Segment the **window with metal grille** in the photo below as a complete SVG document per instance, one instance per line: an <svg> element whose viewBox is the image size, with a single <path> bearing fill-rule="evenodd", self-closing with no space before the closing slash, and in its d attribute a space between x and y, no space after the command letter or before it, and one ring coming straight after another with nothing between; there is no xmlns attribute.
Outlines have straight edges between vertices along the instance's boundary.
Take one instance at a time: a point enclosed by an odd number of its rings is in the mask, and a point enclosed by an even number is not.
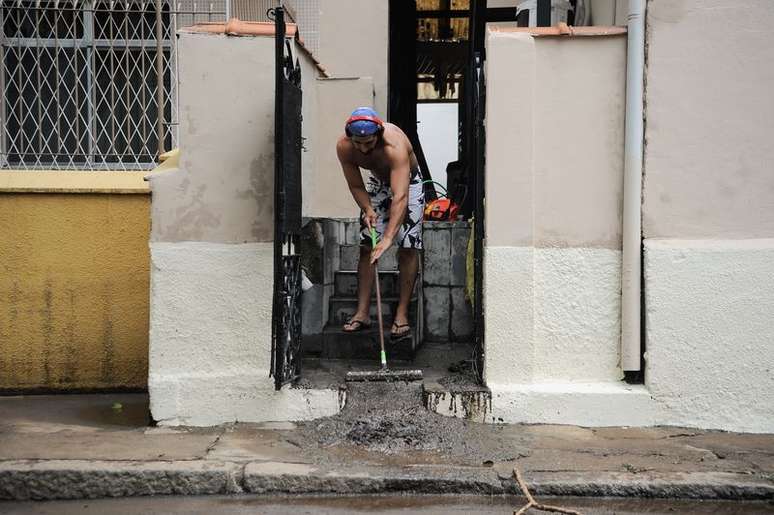
<svg viewBox="0 0 774 515"><path fill-rule="evenodd" d="M177 144L176 57L175 32L181 25L201 21L222 21L226 16L220 1L220 11L214 11L212 2L197 9L196 2L159 0L2 0L0 11L0 75L2 136L0 140L0 167L19 169L140 169L152 167L161 153Z"/></svg>

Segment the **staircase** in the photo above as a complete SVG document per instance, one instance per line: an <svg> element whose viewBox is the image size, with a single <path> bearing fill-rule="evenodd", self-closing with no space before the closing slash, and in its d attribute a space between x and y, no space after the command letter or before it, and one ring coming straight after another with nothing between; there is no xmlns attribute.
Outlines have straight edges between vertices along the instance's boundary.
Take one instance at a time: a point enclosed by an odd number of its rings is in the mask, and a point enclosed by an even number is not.
<svg viewBox="0 0 774 515"><path fill-rule="evenodd" d="M342 327L357 310L357 267L360 249L358 245L341 245L339 249L340 253L339 270L334 272L334 286L333 293L329 300L328 319L323 331L321 353L322 359L373 359L377 364L379 357L379 337L375 285L372 289L372 299L370 308L371 328L352 333L343 331ZM412 360L418 345L420 331L417 322L421 318L418 313L419 302L416 293L416 286L409 307L410 336L392 344L389 337L395 311L398 304L399 286L397 266L397 250L394 246L381 257L379 264L379 277L381 289L386 354L388 362ZM418 277L417 284L421 283Z"/></svg>

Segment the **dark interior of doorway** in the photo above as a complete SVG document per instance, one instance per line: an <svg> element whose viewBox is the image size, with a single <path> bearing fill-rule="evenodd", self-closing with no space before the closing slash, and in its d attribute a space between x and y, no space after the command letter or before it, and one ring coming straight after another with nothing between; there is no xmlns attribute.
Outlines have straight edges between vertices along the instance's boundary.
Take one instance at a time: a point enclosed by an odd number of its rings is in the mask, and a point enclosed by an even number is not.
<svg viewBox="0 0 774 515"><path fill-rule="evenodd" d="M484 53L484 27L486 22L515 21L516 7L488 8L486 0L390 0L389 15L389 72L388 119L404 130L420 153L420 165L426 180L444 171L447 175L447 189L452 199L460 205L460 213L466 220L473 214L475 207L475 157L470 150L473 131L473 99L468 72L474 53ZM422 145L417 133L417 105L426 102L456 103L458 112L457 143L458 160L448 164L446 170L428 170L423 158ZM421 85L432 84L435 94L432 99L419 97L418 91ZM426 189L427 199L435 198L435 192L429 184Z"/></svg>
<svg viewBox="0 0 774 515"><path fill-rule="evenodd" d="M474 192L476 181L476 172L474 148L471 141L474 133L473 98L469 64L477 52L485 60L485 24L491 22L512 22L524 25L527 19L524 12L517 18L516 0L513 7L488 7L487 0L389 0L389 86L387 119L405 130L417 152L425 180L444 171L447 175L447 190L451 198L460 205L460 213L467 220L475 210ZM446 170L429 170L417 131L417 105L426 102L455 103L458 109L457 161L449 163ZM536 0L536 25L547 26L551 24L551 0ZM432 84L436 94L432 100L418 96L418 86ZM437 197L432 184L426 184L426 197L431 200ZM569 24L573 23L571 10ZM576 0L569 0L573 7Z"/></svg>

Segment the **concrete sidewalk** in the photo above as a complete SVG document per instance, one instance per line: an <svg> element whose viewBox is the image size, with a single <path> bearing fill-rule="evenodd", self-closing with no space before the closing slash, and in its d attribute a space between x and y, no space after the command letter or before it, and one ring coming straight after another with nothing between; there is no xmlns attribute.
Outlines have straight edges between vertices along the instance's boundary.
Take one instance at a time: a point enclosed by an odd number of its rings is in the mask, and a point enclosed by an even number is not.
<svg viewBox="0 0 774 515"><path fill-rule="evenodd" d="M8 397L0 397L0 499L68 499L152 495L253 493L260 494L359 494L403 492L436 494L441 493L520 494L520 490L512 476L512 469L519 466L532 492L538 495L658 497L705 499L774 499L774 436L701 431L681 428L585 428L573 426L507 425L500 432L522 450L515 461L474 463L430 452L411 452L387 455L341 446L316 451L314 457L297 441L294 423L234 424L207 429L147 427L147 396L110 394Z"/></svg>

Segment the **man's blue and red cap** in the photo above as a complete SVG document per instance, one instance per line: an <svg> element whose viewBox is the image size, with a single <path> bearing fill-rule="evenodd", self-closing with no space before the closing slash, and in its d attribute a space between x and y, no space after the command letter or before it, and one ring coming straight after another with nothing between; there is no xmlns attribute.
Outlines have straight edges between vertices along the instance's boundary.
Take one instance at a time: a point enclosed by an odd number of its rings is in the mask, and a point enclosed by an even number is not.
<svg viewBox="0 0 774 515"><path fill-rule="evenodd" d="M345 126L345 131L348 136L368 136L378 133L383 127L383 122L376 111L368 107L359 107L352 112Z"/></svg>

